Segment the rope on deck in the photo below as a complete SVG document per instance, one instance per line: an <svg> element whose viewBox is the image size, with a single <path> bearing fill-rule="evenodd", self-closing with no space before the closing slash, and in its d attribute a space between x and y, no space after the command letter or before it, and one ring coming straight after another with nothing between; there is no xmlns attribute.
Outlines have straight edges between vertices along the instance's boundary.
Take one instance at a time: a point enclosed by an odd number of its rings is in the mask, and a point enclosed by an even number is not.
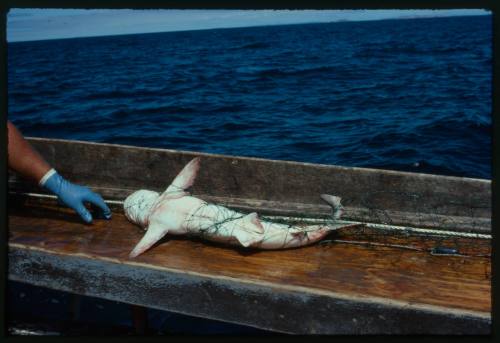
<svg viewBox="0 0 500 343"><path fill-rule="evenodd" d="M337 220L335 223L349 225L365 225L370 228L386 230L392 230L407 231L425 234L434 234L448 236L462 237L484 239L490 239L493 237L488 234L483 234L466 232L462 232L443 230L437 230L425 228L419 228L415 227L373 223L365 222L353 221ZM304 223L309 223L314 224L321 223L325 223L325 219L311 218L298 218L283 216L260 216L263 218L271 220L275 219L295 221L299 220ZM122 205L124 201L110 200L106 200L107 203Z"/></svg>
<svg viewBox="0 0 500 343"><path fill-rule="evenodd" d="M393 230L406 231L425 234L434 234L446 236L464 237L471 238L486 239L490 239L493 237L488 234L484 234L465 232L461 232L442 230L437 230L425 228L420 228L407 226L403 226L383 224L364 222L354 221L338 220L335 222L339 224L352 225L364 225L370 228L380 229L385 230ZM311 218L300 218L300 222L307 223L323 223L327 222L323 219ZM285 220L292 220L297 221L299 218L280 216L261 216L264 218L272 220L274 219Z"/></svg>
<svg viewBox="0 0 500 343"><path fill-rule="evenodd" d="M403 226L384 224L354 221L336 220L336 223L350 225L364 225L370 228L386 230L394 230L412 232L426 234L433 234L447 236L462 237L482 239L492 239L491 234L485 234L466 232L462 232L443 230L434 230L434 229ZM283 216L260 216L263 218L273 220L273 219L295 221L300 220L301 223L310 223L312 224L325 223L326 219L312 218L303 218ZM22 193L26 195L56 199L58 198L53 195L30 193ZM105 200L107 204L123 205L124 201L116 200Z"/></svg>

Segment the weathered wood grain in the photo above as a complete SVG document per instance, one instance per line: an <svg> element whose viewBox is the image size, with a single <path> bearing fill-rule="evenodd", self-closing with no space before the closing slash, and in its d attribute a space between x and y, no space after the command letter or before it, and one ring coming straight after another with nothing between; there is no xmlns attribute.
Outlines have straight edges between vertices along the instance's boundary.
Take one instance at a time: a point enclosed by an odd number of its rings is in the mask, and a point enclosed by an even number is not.
<svg viewBox="0 0 500 343"><path fill-rule="evenodd" d="M416 227L465 232L491 233L491 218L472 216L452 216L429 213L421 213L394 211L376 209L360 208L345 206L343 219L372 223L378 223L396 225L406 225ZM321 204L312 204L270 201L268 200L221 197L193 194L201 199L226 206L236 210L255 211L264 215L281 215L311 217L331 217L331 206ZM107 200L117 200L121 201L136 190L105 187L91 187L93 191L97 192ZM36 189L31 185L13 178L10 183L12 194L36 192L40 194L49 194L44 190ZM111 203L110 206L121 207Z"/></svg>
<svg viewBox="0 0 500 343"><path fill-rule="evenodd" d="M341 196L346 210L345 219L400 225L409 225L466 231L486 232L491 230L491 181L487 180L409 173L381 170L301 163L168 150L50 139L30 138L30 142L59 172L71 181L87 185L111 199L123 199L134 190L140 189L163 190L189 160L196 156L202 156L202 166L192 192L201 198L221 200L236 207L246 208L253 207L267 213L284 214L299 214L306 211L308 215L326 214L329 210L318 196L323 192ZM16 181L16 176L11 176L11 188L39 192L37 187L27 187Z"/></svg>
<svg viewBox="0 0 500 343"><path fill-rule="evenodd" d="M173 270L158 268L145 268L140 265L129 265L113 260L93 260L80 255L59 255L40 250L27 251L21 246L11 246L9 258L14 262L9 270L10 279L87 295L103 297L112 300L144 305L153 308L252 326L273 331L288 333L309 334L443 334L467 335L488 334L492 331L490 318L481 315L433 309L382 303L368 299L358 299L319 293L307 293L300 289L284 288L271 284L245 282L219 277L214 278L203 275L183 273Z"/></svg>
<svg viewBox="0 0 500 343"><path fill-rule="evenodd" d="M9 278L68 291L223 320L284 332L309 333L489 333L491 298L491 265L489 257L472 257L478 253L488 253L490 248L487 240L477 244L477 250L464 251L468 256L433 256L427 252L383 246L368 246L332 242L303 248L280 251L257 251L238 249L195 240L168 237L137 259L131 260L126 256L142 236L144 231L128 222L120 212L114 212L112 221L96 220L93 225L84 225L73 212L55 205L54 201L42 202L19 198L10 203L9 214ZM444 243L431 238L427 239L392 237L389 243L427 248ZM326 239L363 240L362 234L346 231L331 236Z"/></svg>
<svg viewBox="0 0 500 343"><path fill-rule="evenodd" d="M143 235L143 231L126 220L119 203L112 205L113 219L109 221L98 219L91 225L85 225L73 211L58 206L54 199L23 195L22 192L44 192L11 175L9 182L9 278L42 286L188 314L238 323L281 332L358 334L367 333L415 333L486 334L490 332L491 316L491 242L487 239L425 237L412 234L382 234L363 226L337 231L318 244L303 248L279 251L261 251L240 249L192 239L167 237L133 261L127 255ZM71 181L89 186L107 199L122 200L131 192L138 189L163 190L190 158L202 155L202 167L192 191L195 196L242 210L293 216L324 217L331 211L319 198L320 193L341 195L346 210L345 219L460 231L491 232L491 181L483 180L311 164L71 141L30 138L31 142L60 173ZM458 247L459 256L437 256L429 253L435 247Z"/></svg>

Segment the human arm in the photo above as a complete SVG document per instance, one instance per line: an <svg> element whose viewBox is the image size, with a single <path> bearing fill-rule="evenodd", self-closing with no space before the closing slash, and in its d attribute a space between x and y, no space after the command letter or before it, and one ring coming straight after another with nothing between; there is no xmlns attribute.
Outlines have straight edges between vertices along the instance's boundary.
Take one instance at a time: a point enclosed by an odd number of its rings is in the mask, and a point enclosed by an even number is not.
<svg viewBox="0 0 500 343"><path fill-rule="evenodd" d="M58 174L39 154L9 120L7 123L8 133L8 164L11 169L43 187L55 194L62 203L76 211L85 222L89 223L93 220L90 212L84 207L84 202L89 202L99 207L107 219L111 218L111 212L99 194L92 192L89 188L71 183Z"/></svg>
<svg viewBox="0 0 500 343"><path fill-rule="evenodd" d="M16 127L9 121L7 122L8 134L8 167L34 182L38 183L42 178L51 168L50 166L39 154L23 136Z"/></svg>

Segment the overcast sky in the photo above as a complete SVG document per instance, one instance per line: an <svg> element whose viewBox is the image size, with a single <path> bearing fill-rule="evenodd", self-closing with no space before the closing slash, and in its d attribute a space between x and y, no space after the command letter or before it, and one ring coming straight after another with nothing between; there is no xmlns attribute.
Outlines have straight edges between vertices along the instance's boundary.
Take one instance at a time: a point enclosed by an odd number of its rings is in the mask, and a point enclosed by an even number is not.
<svg viewBox="0 0 500 343"><path fill-rule="evenodd" d="M481 9L433 10L261 10L133 10L129 9L115 10L106 9L94 10L72 9L11 9L8 14L7 21L7 41L11 42L80 37L101 36L140 33L145 33L237 27L289 24L330 22L342 20L355 21L403 18L449 16L464 15L488 15L492 13Z"/></svg>

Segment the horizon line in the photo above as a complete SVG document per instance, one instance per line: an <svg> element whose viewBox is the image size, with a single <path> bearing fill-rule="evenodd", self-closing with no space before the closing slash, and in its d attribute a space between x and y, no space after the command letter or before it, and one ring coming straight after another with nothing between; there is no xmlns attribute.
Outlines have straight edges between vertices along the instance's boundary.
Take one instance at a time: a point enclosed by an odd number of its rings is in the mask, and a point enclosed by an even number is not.
<svg viewBox="0 0 500 343"><path fill-rule="evenodd" d="M242 26L237 26L208 28L186 29L176 30L154 31L148 32L126 33L108 34L100 35L80 36L56 38L37 39L27 40L21 40L7 41L7 44L17 43L38 42L62 40L81 39L91 38L125 36L140 35L185 32L202 31L219 30L240 29L262 27L289 26L321 24L338 24L342 23L365 22L391 21L400 20L440 19L444 19L466 17L486 16L491 16L491 13L486 12L486 13L455 15L444 16L434 15L425 15L405 16L394 18L366 19L341 19L324 22L305 22L301 23L269 24Z"/></svg>

